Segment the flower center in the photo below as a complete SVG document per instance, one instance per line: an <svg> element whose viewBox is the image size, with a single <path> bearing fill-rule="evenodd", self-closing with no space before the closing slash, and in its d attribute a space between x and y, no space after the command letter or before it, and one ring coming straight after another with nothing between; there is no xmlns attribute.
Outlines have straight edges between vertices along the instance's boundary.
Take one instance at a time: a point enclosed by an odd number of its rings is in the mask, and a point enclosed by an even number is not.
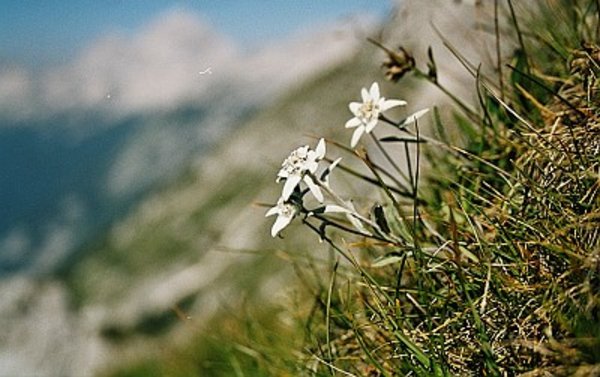
<svg viewBox="0 0 600 377"><path fill-rule="evenodd" d="M300 148L293 151L284 161L282 165L282 169L284 170L289 174L297 174L301 172L305 169L304 167L307 161L308 154L305 148Z"/></svg>
<svg viewBox="0 0 600 377"><path fill-rule="evenodd" d="M291 204L284 204L280 206L281 214L282 215L286 217L290 217L294 215L296 211L296 208Z"/></svg>
<svg viewBox="0 0 600 377"><path fill-rule="evenodd" d="M362 104L358 111L359 118L364 121L368 122L378 117L379 111L379 107L372 100L368 100Z"/></svg>

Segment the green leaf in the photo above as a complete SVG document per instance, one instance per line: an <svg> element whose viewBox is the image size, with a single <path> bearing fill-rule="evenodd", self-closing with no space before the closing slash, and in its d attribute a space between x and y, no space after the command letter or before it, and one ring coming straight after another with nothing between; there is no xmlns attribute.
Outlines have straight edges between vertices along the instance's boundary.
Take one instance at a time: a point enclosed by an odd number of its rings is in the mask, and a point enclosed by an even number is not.
<svg viewBox="0 0 600 377"><path fill-rule="evenodd" d="M406 137L387 136L380 139L379 140L379 141L384 142L396 142L415 143L426 143L426 141L421 139Z"/></svg>
<svg viewBox="0 0 600 377"><path fill-rule="evenodd" d="M403 257L401 254L397 253L391 253L376 259L374 261L371 265L372 268L380 268L393 264L398 263L402 261Z"/></svg>

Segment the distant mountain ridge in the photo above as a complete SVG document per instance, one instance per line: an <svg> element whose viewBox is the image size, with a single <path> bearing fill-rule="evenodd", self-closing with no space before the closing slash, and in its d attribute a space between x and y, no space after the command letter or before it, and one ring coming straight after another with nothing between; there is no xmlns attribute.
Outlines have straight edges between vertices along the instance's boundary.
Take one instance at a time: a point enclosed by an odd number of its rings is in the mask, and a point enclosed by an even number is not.
<svg viewBox="0 0 600 377"><path fill-rule="evenodd" d="M274 44L254 53L240 54L230 43L190 15L175 11L156 21L133 37L110 36L100 40L69 65L34 77L16 67L0 69L0 132L0 194L4 214L0 220L0 276L17 272L46 274L59 265L77 248L122 215L149 192L168 182L257 109L272 101L285 89L348 56L358 43L356 37L334 25L307 36L297 36ZM331 49L318 49L320 43L329 43Z"/></svg>

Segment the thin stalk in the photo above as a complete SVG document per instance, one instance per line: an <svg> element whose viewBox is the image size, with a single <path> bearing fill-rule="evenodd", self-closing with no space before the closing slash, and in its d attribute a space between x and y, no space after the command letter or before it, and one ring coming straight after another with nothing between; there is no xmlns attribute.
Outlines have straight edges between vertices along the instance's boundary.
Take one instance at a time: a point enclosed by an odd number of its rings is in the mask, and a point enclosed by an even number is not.
<svg viewBox="0 0 600 377"><path fill-rule="evenodd" d="M339 229L352 234L360 236L366 238L370 238L379 241L388 243L389 240L379 237L376 235L364 233L354 229L348 227L339 223L331 221L331 220L322 216L323 215L313 213L312 216L320 220L328 226L332 226Z"/></svg>
<svg viewBox="0 0 600 377"><path fill-rule="evenodd" d="M516 29L518 38L519 44L523 53L525 57L525 61L527 72L529 75L531 73L530 68L529 61L521 31L518 22L514 8L512 2L512 0L508 0L508 3L511 15L511 18Z"/></svg>
<svg viewBox="0 0 600 377"><path fill-rule="evenodd" d="M304 218L303 223L306 225L312 230L318 234L323 240L327 242L334 247L336 251L340 253L340 255L356 268L358 268L359 267L357 263L354 258L353 258L347 253L345 251L338 247L333 245L333 242L326 236L322 236L319 228L309 222L305 219Z"/></svg>
<svg viewBox="0 0 600 377"><path fill-rule="evenodd" d="M352 169L340 164L336 167L353 176L361 179L371 184L379 186L381 184L378 180L359 173ZM389 190L401 196L408 198L412 198L412 194L407 190L402 190L396 187L388 186ZM375 164L372 166L377 170L385 174L386 173ZM388 173L387 172L386 177Z"/></svg>
<svg viewBox="0 0 600 377"><path fill-rule="evenodd" d="M404 146L405 154L407 162L407 166L410 184L413 195L413 197L416 197L415 186L413 170L412 166L412 162L409 148L408 143L404 142ZM418 144L420 143L415 143Z"/></svg>
<svg viewBox="0 0 600 377"><path fill-rule="evenodd" d="M413 244L415 248L415 255L420 255L420 249L417 236L418 232L417 226L418 224L418 204L416 200L413 203L413 231L414 233ZM418 184L420 176L420 143L417 143L416 148L416 164L415 171L414 186L413 190L415 199L418 195ZM415 126L416 138L419 139L420 137L420 133L418 125L418 121L415 121ZM417 254L417 249L419 251Z"/></svg>
<svg viewBox="0 0 600 377"><path fill-rule="evenodd" d="M372 162L368 156L369 155L364 155L366 156L362 159L376 177L379 182L379 186L383 189L386 194L390 199L395 208L399 211L400 211L400 205L396 199L389 190L389 187L383 181L381 177L376 170L372 167Z"/></svg>
<svg viewBox="0 0 600 377"><path fill-rule="evenodd" d="M374 132L371 132L370 135L373 140L377 146L384 156L396 171L403 179L407 180L406 174L400 168L386 150L376 136Z"/></svg>
<svg viewBox="0 0 600 377"><path fill-rule="evenodd" d="M336 261L335 265L334 265L327 294L326 313L325 317L326 323L326 337L328 357L328 361L333 364L333 354L331 346L331 338L330 319L331 299L333 290L335 283L336 277L336 273L339 263ZM336 375L334 369L330 367L330 372L331 370L332 375Z"/></svg>
<svg viewBox="0 0 600 377"><path fill-rule="evenodd" d="M379 225L371 220L361 215L346 201L331 189L328 185L324 184L313 175L311 177L319 186L322 189L339 205L347 210L348 210L349 214L365 224L368 225L380 234L385 236L387 242L398 245L404 245L403 241L399 238L391 234L387 234L383 232ZM389 236L391 238L386 238Z"/></svg>
<svg viewBox="0 0 600 377"><path fill-rule="evenodd" d="M385 176L389 178L399 187L399 191L391 190L402 195L407 194L408 198L410 195L407 188L392 174L378 165L373 162L373 166L379 171L382 172ZM328 140L328 142L349 153L356 155L356 152L352 149L345 146L337 142L332 140ZM392 122L383 116L383 114L380 114L380 119L388 123ZM360 178L364 178L366 177L359 174L361 173L356 173L354 175ZM354 173L348 168L344 168L345 171ZM400 175L406 180L407 180L404 174ZM326 158L327 161L332 162L332 160ZM373 183L373 180L370 182Z"/></svg>
<svg viewBox="0 0 600 377"><path fill-rule="evenodd" d="M498 0L494 0L494 19L496 42L496 49L497 67L501 97L504 101L504 85L502 67L501 51L500 38L499 26L498 7Z"/></svg>

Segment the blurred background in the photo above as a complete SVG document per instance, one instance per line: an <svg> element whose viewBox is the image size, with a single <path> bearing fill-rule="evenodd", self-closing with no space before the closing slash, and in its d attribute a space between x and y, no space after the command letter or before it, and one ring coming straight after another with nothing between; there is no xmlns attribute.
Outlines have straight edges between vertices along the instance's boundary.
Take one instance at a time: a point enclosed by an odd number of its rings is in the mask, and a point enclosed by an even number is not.
<svg viewBox="0 0 600 377"><path fill-rule="evenodd" d="M359 0L322 2L258 1L97 1L78 0L66 4L58 1L1 1L0 23L3 29L0 38L0 187L2 215L0 219L0 273L46 273L66 259L78 247L101 229L123 215L147 192L179 175L183 168L213 145L245 117L271 102L289 88L347 58L364 38L368 28L381 21L390 7L390 3Z"/></svg>

